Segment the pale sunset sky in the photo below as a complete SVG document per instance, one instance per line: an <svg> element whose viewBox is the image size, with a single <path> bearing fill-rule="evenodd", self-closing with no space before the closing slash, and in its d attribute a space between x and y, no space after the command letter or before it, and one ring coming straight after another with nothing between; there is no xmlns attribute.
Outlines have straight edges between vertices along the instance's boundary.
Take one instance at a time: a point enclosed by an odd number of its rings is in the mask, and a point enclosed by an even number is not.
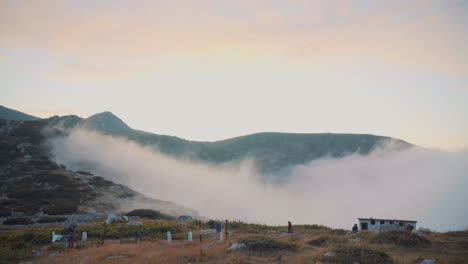
<svg viewBox="0 0 468 264"><path fill-rule="evenodd" d="M111 111L135 129L176 136L191 140L218 140L258 132L270 131L308 133L366 133L396 137L424 147L456 150L468 147L468 1L444 0L363 1L261 0L167 0L96 0L0 0L0 105L41 117L72 114L87 117L98 112Z"/></svg>

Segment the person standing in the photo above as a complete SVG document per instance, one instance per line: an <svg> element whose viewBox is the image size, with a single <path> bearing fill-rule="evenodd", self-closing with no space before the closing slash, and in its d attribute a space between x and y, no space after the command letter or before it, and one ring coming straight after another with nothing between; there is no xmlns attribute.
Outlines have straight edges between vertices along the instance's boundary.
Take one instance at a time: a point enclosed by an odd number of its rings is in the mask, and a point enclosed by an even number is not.
<svg viewBox="0 0 468 264"><path fill-rule="evenodd" d="M74 235L74 230L70 232L67 238L68 240L68 244L67 248L73 248L74 246L74 239L75 233Z"/></svg>
<svg viewBox="0 0 468 264"><path fill-rule="evenodd" d="M352 227L352 232L354 233L358 232L358 228L357 224L353 224L355 225Z"/></svg>
<svg viewBox="0 0 468 264"><path fill-rule="evenodd" d="M82 238L82 243L85 243L86 245L87 239L87 233L88 232L84 231L82 233L81 240Z"/></svg>
<svg viewBox="0 0 468 264"><path fill-rule="evenodd" d="M289 221L288 222L288 233L293 233L292 223Z"/></svg>
<svg viewBox="0 0 468 264"><path fill-rule="evenodd" d="M143 231L140 230L136 231L135 236L135 243L138 243L138 241L141 242L143 238L142 232Z"/></svg>

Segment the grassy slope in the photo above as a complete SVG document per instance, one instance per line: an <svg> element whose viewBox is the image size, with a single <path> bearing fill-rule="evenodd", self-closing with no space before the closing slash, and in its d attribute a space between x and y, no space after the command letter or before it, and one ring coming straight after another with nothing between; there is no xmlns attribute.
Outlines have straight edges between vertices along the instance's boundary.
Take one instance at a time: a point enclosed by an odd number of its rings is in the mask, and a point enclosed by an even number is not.
<svg viewBox="0 0 468 264"><path fill-rule="evenodd" d="M187 242L186 237L188 231L194 231L194 238L198 239L200 230L196 224L178 225L176 221L163 221L146 219L145 226L131 227L135 229L154 230L153 234L145 232L144 242L139 244L129 243L119 244L118 236L119 224L111 225L110 230L111 238L105 241L104 246L96 246L95 242L99 239L99 232L91 231L99 227L92 227L80 226L81 230L88 230L90 237L90 241L86 247L70 250L59 250L60 256L52 260L46 256L57 249L45 249L45 256L25 259L33 259L34 263L59 263L65 260L69 263L81 263L85 257L88 264L101 263L249 263L315 263L319 261L326 263L351 263L356 260L349 255L345 255L338 258L328 258L323 256L327 251L357 252L362 255L358 260L361 264L378 262L382 255L388 255L393 263L407 264L427 258L435 258L441 263L464 263L468 257L468 231L444 233L430 233L423 236L432 242L430 246L424 245L419 245L412 247L399 246L392 243L382 244L371 243L376 238L375 234L365 232L357 235L346 232L315 226L295 226L296 233L291 235L283 234L287 227L270 227L261 225L245 224L237 224L231 231L228 241L218 241L218 234L203 234L203 241ZM232 252L227 250L231 243L250 239L254 241L261 241L263 247L255 247L255 250L244 249ZM164 241L165 230L173 230L174 235L172 243ZM309 241L325 237L327 242L318 246L310 245ZM14 236L22 232L26 234L31 230L26 230L7 233L1 236ZM52 227L44 231L47 235L53 229L59 232L64 227ZM129 232L126 241L130 243L133 239L133 233ZM40 250L42 243L32 244L32 248ZM361 242L350 242L349 239L360 237ZM124 257L112 259L106 259L114 255L124 255ZM21 258L15 258L10 260L13 264ZM208 226L204 222L203 229ZM17 237L16 242L21 241Z"/></svg>

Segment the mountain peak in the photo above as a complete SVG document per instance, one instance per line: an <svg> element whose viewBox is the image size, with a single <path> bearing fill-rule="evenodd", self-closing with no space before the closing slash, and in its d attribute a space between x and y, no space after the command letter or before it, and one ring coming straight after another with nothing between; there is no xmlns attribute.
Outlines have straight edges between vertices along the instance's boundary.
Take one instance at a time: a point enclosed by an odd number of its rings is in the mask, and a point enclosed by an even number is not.
<svg viewBox="0 0 468 264"><path fill-rule="evenodd" d="M101 131L108 132L122 132L131 130L131 128L122 120L111 112L109 111L104 111L106 112L99 113L91 116L86 119L85 120L85 124L90 127Z"/></svg>

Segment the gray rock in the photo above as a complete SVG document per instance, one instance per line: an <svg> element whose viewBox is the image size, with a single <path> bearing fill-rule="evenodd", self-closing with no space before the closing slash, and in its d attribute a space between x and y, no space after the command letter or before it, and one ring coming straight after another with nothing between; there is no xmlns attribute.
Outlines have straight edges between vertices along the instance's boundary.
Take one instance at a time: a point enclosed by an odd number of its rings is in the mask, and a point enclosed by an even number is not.
<svg viewBox="0 0 468 264"><path fill-rule="evenodd" d="M437 263L436 259L424 259L424 260L419 263L421 264L433 264Z"/></svg>
<svg viewBox="0 0 468 264"><path fill-rule="evenodd" d="M112 255L107 257L106 259L113 259L125 257L127 256L123 255L119 255L121 254L117 255Z"/></svg>
<svg viewBox="0 0 468 264"><path fill-rule="evenodd" d="M329 257L333 257L337 256L337 253L333 251L328 251L330 252L326 252L324 256Z"/></svg>
<svg viewBox="0 0 468 264"><path fill-rule="evenodd" d="M127 218L130 218L128 219L135 220L140 219L140 217L138 216L131 216Z"/></svg>
<svg viewBox="0 0 468 264"><path fill-rule="evenodd" d="M33 249L32 251L33 255L38 256L44 255L42 254L44 253Z"/></svg>
<svg viewBox="0 0 468 264"><path fill-rule="evenodd" d="M228 249L228 250L233 251L244 248L246 245L243 243L233 243Z"/></svg>
<svg viewBox="0 0 468 264"><path fill-rule="evenodd" d="M50 254L47 256L50 258L61 256L60 255L58 252L54 252Z"/></svg>
<svg viewBox="0 0 468 264"><path fill-rule="evenodd" d="M431 229L427 228L420 227L419 229L418 227L418 231L423 232L432 232Z"/></svg>
<svg viewBox="0 0 468 264"><path fill-rule="evenodd" d="M353 238L350 238L349 241L352 242L360 242L361 240L361 238L357 237Z"/></svg>
<svg viewBox="0 0 468 264"><path fill-rule="evenodd" d="M182 215L178 217L178 221L179 220L194 221L195 219L194 220L191 216L187 215Z"/></svg>
<svg viewBox="0 0 468 264"><path fill-rule="evenodd" d="M107 223L105 224L110 224L119 220L119 217L117 215L113 214L109 214L105 222Z"/></svg>
<svg viewBox="0 0 468 264"><path fill-rule="evenodd" d="M122 216L122 218L123 220L128 221L129 220L128 216Z"/></svg>
<svg viewBox="0 0 468 264"><path fill-rule="evenodd" d="M129 225L141 225L144 223L137 221L130 221L126 224Z"/></svg>
<svg viewBox="0 0 468 264"><path fill-rule="evenodd" d="M178 221L177 223L181 225L186 225L188 224L184 221Z"/></svg>

